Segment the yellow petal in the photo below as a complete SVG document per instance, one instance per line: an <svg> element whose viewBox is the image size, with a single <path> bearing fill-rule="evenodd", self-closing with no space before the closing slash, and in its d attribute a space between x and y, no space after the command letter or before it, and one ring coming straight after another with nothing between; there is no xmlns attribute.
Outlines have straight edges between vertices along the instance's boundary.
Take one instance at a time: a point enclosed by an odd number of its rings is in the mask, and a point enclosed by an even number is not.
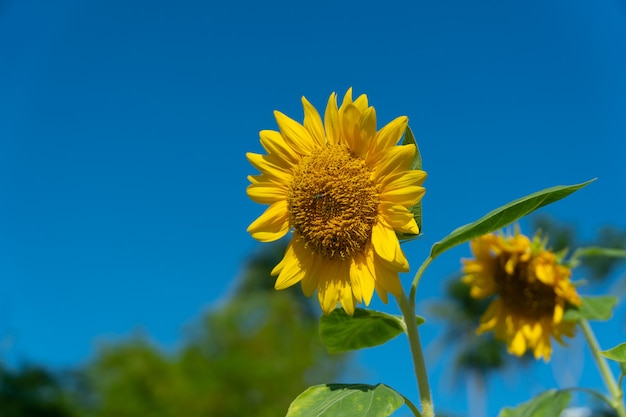
<svg viewBox="0 0 626 417"><path fill-rule="evenodd" d="M377 134L372 144L370 154L375 158L385 149L396 145L405 132L408 125L408 118L405 116L400 116L383 127Z"/></svg>
<svg viewBox="0 0 626 417"><path fill-rule="evenodd" d="M341 293L341 297L340 302L345 311L348 315L353 316L356 308L356 303L354 299L350 288L343 288Z"/></svg>
<svg viewBox="0 0 626 417"><path fill-rule="evenodd" d="M371 143L374 139L376 134L376 112L374 107L370 107L361 112L360 127L360 142L358 148L354 150L358 155L363 155L367 152L371 145Z"/></svg>
<svg viewBox="0 0 626 417"><path fill-rule="evenodd" d="M324 127L320 116L318 112L315 107L311 105L305 97L302 97L302 101L304 109L304 126L309 132L311 136L316 143L317 147L322 147L326 145L326 140L324 132Z"/></svg>
<svg viewBox="0 0 626 417"><path fill-rule="evenodd" d="M400 247L399 241L392 228L379 219L374 226L372 230L372 239L371 239L374 250L379 257L394 267L399 272L408 272L409 268L408 262Z"/></svg>
<svg viewBox="0 0 626 417"><path fill-rule="evenodd" d="M263 204L271 204L283 200L287 200L288 192L287 186L283 184L278 184L271 182L260 182L258 183L254 183L248 186L246 190L247 195L254 201Z"/></svg>
<svg viewBox="0 0 626 417"><path fill-rule="evenodd" d="M286 183L290 182L292 175L287 165L281 163L275 156L252 153L246 153L246 157L251 164L269 179L275 182L282 182Z"/></svg>
<svg viewBox="0 0 626 417"><path fill-rule="evenodd" d="M320 266L323 262L323 260L318 258L316 254L308 249L304 245L304 241L299 239L294 239L294 245L299 247L296 250L300 252L308 258L306 272L301 282L302 290L307 297L311 296L318 287Z"/></svg>
<svg viewBox="0 0 626 417"><path fill-rule="evenodd" d="M289 216L288 212L287 201L279 201L268 207L265 212L250 225L247 230L252 236L253 238L262 242L269 242L277 240L284 236L289 230Z"/></svg>
<svg viewBox="0 0 626 417"><path fill-rule="evenodd" d="M397 297L401 295L403 291L402 288L397 270L391 268L386 264L379 261L381 260L374 259L375 275L375 285L381 288Z"/></svg>
<svg viewBox="0 0 626 417"><path fill-rule="evenodd" d="M282 135L286 142L297 152L302 155L309 155L316 149L315 144L308 130L299 123L278 111L274 111L274 115Z"/></svg>
<svg viewBox="0 0 626 417"><path fill-rule="evenodd" d="M353 103L361 113L365 112L365 110L369 108L368 105L368 99L366 95L362 93Z"/></svg>
<svg viewBox="0 0 626 417"><path fill-rule="evenodd" d="M371 251L366 252L366 263L369 273L374 279L374 287L376 292L383 303L388 304L388 293L386 289L382 284L385 279L378 280L376 279L379 272L377 270L376 263L380 262L373 250L369 250Z"/></svg>
<svg viewBox="0 0 626 417"><path fill-rule="evenodd" d="M399 188L401 189L412 186L416 186L422 185L425 180L427 176L426 172L419 170L408 170L388 175L382 178L381 184L383 192L389 189L394 189Z"/></svg>
<svg viewBox="0 0 626 417"><path fill-rule="evenodd" d="M409 170L413 161L415 155L416 149L415 145L409 145L397 146L388 148L381 152L381 156L374 167L374 179L377 183L382 181L379 180L388 175Z"/></svg>
<svg viewBox="0 0 626 417"><path fill-rule="evenodd" d="M326 262L322 267L320 271L320 275L318 287L318 297L322 311L326 315L330 314L335 308L339 302L341 289L337 277L340 272L340 262Z"/></svg>
<svg viewBox="0 0 626 417"><path fill-rule="evenodd" d="M282 268L279 273L274 286L276 290L280 290L285 289L299 282L304 277L306 269L302 267L301 261L295 253L293 245L289 245L282 262Z"/></svg>
<svg viewBox="0 0 626 417"><path fill-rule="evenodd" d="M353 105L349 105L343 110L342 127L342 133L341 138L344 144L351 150L358 153L357 149L361 143L360 132L360 121L361 115L357 108Z"/></svg>
<svg viewBox="0 0 626 417"><path fill-rule="evenodd" d="M367 265L367 261L366 257L371 257L373 261L374 252L370 244L365 250L365 254L356 254L351 258L350 273L350 281L354 296L358 302L362 302L366 305L369 305L375 288L375 279Z"/></svg>
<svg viewBox="0 0 626 417"><path fill-rule="evenodd" d="M336 94L332 93L329 98L326 109L325 114L324 120L326 135L329 145L335 145L339 143L340 137L340 128L337 105Z"/></svg>
<svg viewBox="0 0 626 417"><path fill-rule="evenodd" d="M405 233L419 234L419 229L414 219L413 213L411 212L404 206L387 201L382 201L379 205L379 212L390 226L397 231Z"/></svg>
<svg viewBox="0 0 626 417"><path fill-rule="evenodd" d="M285 168L290 168L299 162L300 157L285 141L283 137L279 132L271 130L263 130L259 132L261 146L270 154L276 155L279 158L284 162Z"/></svg>
<svg viewBox="0 0 626 417"><path fill-rule="evenodd" d="M526 352L527 348L526 340L524 336L522 331L517 331L514 335L508 347L509 352L518 356L522 356Z"/></svg>
<svg viewBox="0 0 626 417"><path fill-rule="evenodd" d="M342 114L345 109L347 106L352 104L353 103L352 96L352 87L350 87L344 96L341 107L339 109L339 113L340 119L342 118Z"/></svg>
<svg viewBox="0 0 626 417"><path fill-rule="evenodd" d="M529 345L534 346L536 345L542 333L542 325L538 322L530 322L523 325L522 329L527 340Z"/></svg>
<svg viewBox="0 0 626 417"><path fill-rule="evenodd" d="M291 286L303 279L310 273L313 265L314 258L310 252L299 239L292 239L287 248L284 258L274 269L271 275L280 274L275 284L275 288L280 290Z"/></svg>
<svg viewBox="0 0 626 417"><path fill-rule="evenodd" d="M561 322L564 314L564 309L562 305L558 304L556 304L554 308L553 317L552 323L557 324Z"/></svg>
<svg viewBox="0 0 626 417"><path fill-rule="evenodd" d="M260 175L248 175L247 178L248 179L250 183L255 184L268 181L268 177L262 174Z"/></svg>

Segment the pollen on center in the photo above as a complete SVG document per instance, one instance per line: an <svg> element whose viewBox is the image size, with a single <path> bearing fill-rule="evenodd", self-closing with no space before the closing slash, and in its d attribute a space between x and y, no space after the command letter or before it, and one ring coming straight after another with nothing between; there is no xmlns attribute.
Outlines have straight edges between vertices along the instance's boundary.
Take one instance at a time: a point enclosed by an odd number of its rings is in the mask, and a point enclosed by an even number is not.
<svg viewBox="0 0 626 417"><path fill-rule="evenodd" d="M295 169L288 197L288 206L291 225L307 247L327 259L338 260L348 259L354 254L363 250L371 237L372 229L376 221L379 201L379 191L371 179L371 171L362 158L340 144L316 151L302 160Z"/></svg>

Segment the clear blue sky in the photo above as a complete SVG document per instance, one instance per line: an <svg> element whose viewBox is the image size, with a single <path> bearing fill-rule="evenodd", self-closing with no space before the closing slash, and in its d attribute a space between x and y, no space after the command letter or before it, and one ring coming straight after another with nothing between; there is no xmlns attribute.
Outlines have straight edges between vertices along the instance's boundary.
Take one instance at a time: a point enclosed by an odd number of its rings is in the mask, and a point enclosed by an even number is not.
<svg viewBox="0 0 626 417"><path fill-rule="evenodd" d="M433 243L455 228L517 197L557 184L572 184L599 177L593 185L542 211L579 226L584 237L606 223L625 228L626 86L626 4L623 0L487 1L283 2L43 1L0 1L0 355L13 361L35 361L62 368L87 361L99 340L124 338L140 327L165 347L172 348L181 335L181 328L226 297L248 254L258 246L244 230L263 210L246 197L247 175L255 172L245 159L246 151L261 152L257 131L276 128L272 113L275 108L301 121L301 95L322 108L332 91L366 93L377 110L379 125L406 114L417 137L427 173L423 239L404 246L413 266L417 267ZM409 358L404 338L358 354L358 365L368 370L362 382L384 382L414 397L413 375L406 371ZM542 380L494 380L489 413L493 416L502 405L517 403L542 387L557 386L550 364L534 371ZM469 255L465 246L437 259L422 281L418 297L429 302L442 295L444 279L459 269L459 257ZM443 410L463 410L465 395L446 388L445 360L431 363L436 404ZM600 341L608 347L623 340L624 328L614 322L600 327ZM600 386L588 357L583 368L585 386ZM433 322L422 329L426 345L438 335Z"/></svg>

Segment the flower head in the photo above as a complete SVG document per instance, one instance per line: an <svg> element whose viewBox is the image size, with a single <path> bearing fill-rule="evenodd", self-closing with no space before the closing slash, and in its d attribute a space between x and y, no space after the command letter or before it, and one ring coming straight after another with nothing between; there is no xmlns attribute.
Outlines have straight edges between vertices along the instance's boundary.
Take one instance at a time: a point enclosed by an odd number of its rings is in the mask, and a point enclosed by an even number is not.
<svg viewBox="0 0 626 417"><path fill-rule="evenodd" d="M528 350L532 351L536 359L543 357L547 362L552 354L551 337L563 344L563 336L573 337L575 329L575 322L562 319L567 305L580 305L581 301L571 281L571 270L566 266L559 263L559 256L545 248L545 243L537 236L532 241L527 237L517 232L511 236L488 234L471 241L471 248L475 259L464 260L463 281L470 285L470 296L479 299L493 296L493 300L481 318L481 323L477 331L480 333L493 330L496 338L505 342L510 353L521 356Z"/></svg>
<svg viewBox="0 0 626 417"><path fill-rule="evenodd" d="M387 292L398 296L402 291L398 273L408 271L409 266L395 232L420 234L410 208L420 201L425 191L421 185L426 177L425 171L410 169L416 154L416 145L396 145L407 129L408 117L399 117L377 131L375 109L369 105L367 95L362 95L353 101L350 88L338 108L336 93L330 94L323 121L316 109L303 97L304 120L301 124L276 110L274 114L280 131L264 130L260 132L260 141L268 155L248 153L247 158L262 174L249 177L248 196L256 202L269 205L266 211L247 228L253 238L265 242L275 241L293 230L293 235L283 258L271 273L278 276L274 288L283 289L300 282L304 293L309 297L317 289L322 311L327 315L340 303L348 314L353 314L357 302L369 304L375 289L383 301L387 303Z"/></svg>

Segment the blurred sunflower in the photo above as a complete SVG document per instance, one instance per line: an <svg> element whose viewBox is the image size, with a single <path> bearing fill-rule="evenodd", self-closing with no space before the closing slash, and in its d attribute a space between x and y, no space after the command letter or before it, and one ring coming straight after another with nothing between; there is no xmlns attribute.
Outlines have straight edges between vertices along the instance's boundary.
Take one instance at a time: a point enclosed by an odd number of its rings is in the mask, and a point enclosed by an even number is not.
<svg viewBox="0 0 626 417"><path fill-rule="evenodd" d="M571 281L571 269L559 263L560 259L556 254L546 249L538 234L532 241L517 231L511 236L488 234L471 241L471 249L475 259L463 260L463 282L471 286L470 295L477 299L495 296L482 317L477 333L493 330L496 338L505 342L509 352L521 357L528 350L532 351L536 360L542 357L545 361L549 360L552 352L551 337L563 344L563 336L573 337L576 322L563 320L565 308L569 305L580 305L581 301Z"/></svg>
<svg viewBox="0 0 626 417"><path fill-rule="evenodd" d="M265 212L247 228L253 238L263 242L275 241L293 230L293 236L282 259L272 272L277 278L274 288L283 289L300 282L305 295L310 296L317 288L319 301L324 314L328 314L340 303L348 314L353 315L357 303L369 304L375 289L383 301L387 303L387 292L400 296L402 289L398 274L409 270L408 262L400 246L396 232L418 235L419 230L410 208L420 201L425 191L422 184L426 176L424 171L411 169L417 150L414 144L396 146L407 128L408 120L406 116L398 117L377 132L375 109L368 105L367 95L361 95L354 102L349 88L339 108L336 93L330 94L323 121L316 109L303 96L304 122L300 124L278 111L274 113L280 131L264 130L260 132L260 141L268 155L248 153L246 158L262 174L249 177L248 196L256 202L270 205Z"/></svg>

